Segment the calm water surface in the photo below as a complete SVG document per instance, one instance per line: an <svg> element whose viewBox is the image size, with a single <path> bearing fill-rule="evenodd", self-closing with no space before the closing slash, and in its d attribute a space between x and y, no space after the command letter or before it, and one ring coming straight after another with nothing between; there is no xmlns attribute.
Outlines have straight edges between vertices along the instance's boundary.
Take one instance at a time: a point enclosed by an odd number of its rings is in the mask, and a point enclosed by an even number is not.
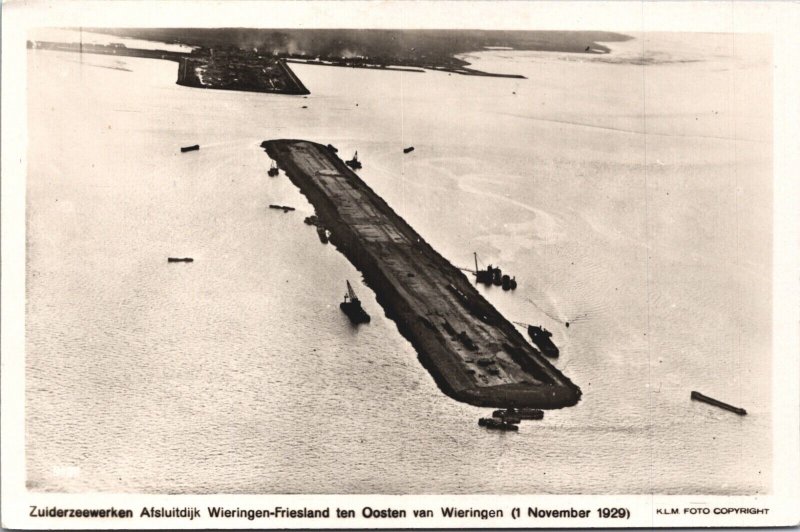
<svg viewBox="0 0 800 532"><path fill-rule="evenodd" d="M653 35L616 45L614 55L588 58L548 53L494 51L468 56L479 69L525 74L525 80L373 71L292 65L312 94L308 98L177 87L174 62L30 50L26 397L28 486L35 490L187 493L764 493L770 491L771 164L770 50L766 42L713 35ZM267 178L269 161L258 145L268 138L303 138L336 145L348 157L356 148L365 164L361 176L453 264L470 267L473 253L515 275L521 284L515 293L480 289L511 320L545 324L563 353L556 363L585 393L577 407L548 412L542 422L524 424L518 434L489 433L475 424L488 410L458 403L442 394L349 262L301 221L314 210L285 177ZM374 320L355 330L337 307L349 278ZM694 389L747 408L744 419L688 400ZM167 256L194 256L193 264L166 264ZM272 202L298 208L287 214L266 208ZM181 155L178 147L197 143L201 151ZM635 60L645 49L648 65Z"/></svg>

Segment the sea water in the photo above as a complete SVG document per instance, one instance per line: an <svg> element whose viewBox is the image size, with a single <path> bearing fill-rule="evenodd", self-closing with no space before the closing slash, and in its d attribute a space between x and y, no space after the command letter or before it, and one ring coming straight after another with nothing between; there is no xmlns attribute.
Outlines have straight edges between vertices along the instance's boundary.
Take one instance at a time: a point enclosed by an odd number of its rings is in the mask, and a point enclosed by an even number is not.
<svg viewBox="0 0 800 532"><path fill-rule="evenodd" d="M305 97L186 88L176 85L177 65L168 61L32 50L28 52L29 137L27 190L26 437L28 486L31 490L182 493L564 493L753 494L771 490L771 100L770 48L764 39L740 36L652 34L614 45L612 54L601 56L495 50L465 56L477 69L525 75L525 79L469 77L439 72L414 73L291 65L312 95ZM457 402L442 393L351 264L302 220L314 210L286 177L268 178L269 159L258 144L273 138L296 138L334 144L344 159L358 149L362 178L454 265L473 268L473 254L517 277L517 291L478 288L510 320L545 325L562 352L555 365L584 391L578 406L547 412L543 421L523 422L518 433L493 433L476 425L490 411ZM354 329L337 306L350 280L373 321ZM748 409L746 418L689 400L692 389ZM193 264L166 264L168 256L193 256ZM270 211L268 204L293 205L295 212ZM201 150L183 155L178 148L193 144Z"/></svg>

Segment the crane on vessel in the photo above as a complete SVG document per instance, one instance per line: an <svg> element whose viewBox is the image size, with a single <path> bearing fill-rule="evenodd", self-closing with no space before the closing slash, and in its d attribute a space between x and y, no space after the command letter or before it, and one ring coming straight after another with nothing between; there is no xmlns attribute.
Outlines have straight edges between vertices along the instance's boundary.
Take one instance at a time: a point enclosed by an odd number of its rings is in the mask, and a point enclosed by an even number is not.
<svg viewBox="0 0 800 532"><path fill-rule="evenodd" d="M363 309L360 302L348 280L346 281L347 291L344 297L344 301L340 305L341 310L347 315L353 324L366 323L370 322L370 316Z"/></svg>
<svg viewBox="0 0 800 532"><path fill-rule="evenodd" d="M356 295L351 285L347 279L346 282L347 292L345 295L345 301L349 300L353 303L360 304L360 301Z"/></svg>
<svg viewBox="0 0 800 532"><path fill-rule="evenodd" d="M502 275L502 270L498 267L494 267L490 265L485 269L481 270L478 265L477 253L474 251L475 270L461 267L459 269L463 271L467 271L476 276L476 283L488 285L493 285L502 286L504 290L512 290L516 289L517 285L515 278L507 275Z"/></svg>

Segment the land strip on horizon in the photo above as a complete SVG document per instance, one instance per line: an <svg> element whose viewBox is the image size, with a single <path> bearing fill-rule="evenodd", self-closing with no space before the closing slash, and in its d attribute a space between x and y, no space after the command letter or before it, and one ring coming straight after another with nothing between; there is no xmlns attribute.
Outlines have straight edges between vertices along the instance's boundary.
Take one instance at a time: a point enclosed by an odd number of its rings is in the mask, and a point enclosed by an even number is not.
<svg viewBox="0 0 800 532"><path fill-rule="evenodd" d="M106 45L86 43L67 43L44 41L28 41L28 48L70 52L148 58L174 61L179 64L177 84L190 87L255 92L301 95L309 94L308 90L283 59L258 54L251 51L229 50L214 52L210 50L195 50L190 53L147 49L131 48L119 43Z"/></svg>
<svg viewBox="0 0 800 532"><path fill-rule="evenodd" d="M388 69L409 68L442 71L464 75L515 78L525 78L518 74L488 72L472 68L463 55L493 49L523 51L539 51L584 54L607 54L612 50L603 43L623 42L633 38L624 34L600 31L537 31L459 30L387 30L363 29L231 28L84 28L88 31L124 37L216 50L231 49L256 51L261 54L312 64L347 67Z"/></svg>

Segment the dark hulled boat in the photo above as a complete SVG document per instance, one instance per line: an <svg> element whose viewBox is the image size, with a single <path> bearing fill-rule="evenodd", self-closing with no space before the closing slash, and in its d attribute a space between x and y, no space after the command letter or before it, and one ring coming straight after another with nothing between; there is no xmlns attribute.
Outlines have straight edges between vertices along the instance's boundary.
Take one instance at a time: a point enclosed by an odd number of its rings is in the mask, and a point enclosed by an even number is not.
<svg viewBox="0 0 800 532"><path fill-rule="evenodd" d="M707 396L701 393L696 391L692 391L690 396L692 400L701 401L719 408L727 410L742 416L746 415L747 413L745 409L737 407L731 405Z"/></svg>
<svg viewBox="0 0 800 532"><path fill-rule="evenodd" d="M508 431L518 431L518 426L514 424L510 423L494 418L480 418L478 422L479 425L490 429Z"/></svg>
<svg viewBox="0 0 800 532"><path fill-rule="evenodd" d="M543 419L544 413L542 410L533 408L509 408L507 409L495 410L492 415L495 418L503 419L508 421L510 418L528 420L539 420Z"/></svg>
<svg viewBox="0 0 800 532"><path fill-rule="evenodd" d="M184 153L186 152L199 150L200 146L196 144L196 145L189 146L185 147L181 147L181 152Z"/></svg>
<svg viewBox="0 0 800 532"><path fill-rule="evenodd" d="M412 146L413 147L408 147L403 150L404 153L407 154L413 151L414 151L415 148Z"/></svg>
<svg viewBox="0 0 800 532"><path fill-rule="evenodd" d="M344 301L340 304L340 308L348 317L353 324L368 323L370 322L370 317L364 310L361 305L360 301L355 294L348 280L346 281L347 287L347 292L344 297Z"/></svg>
<svg viewBox="0 0 800 532"><path fill-rule="evenodd" d="M528 328L528 333L534 343L545 356L555 358L559 356L559 351L551 339L552 334L545 327L529 325Z"/></svg>
<svg viewBox="0 0 800 532"><path fill-rule="evenodd" d="M361 169L362 165L357 156L357 152L356 150L352 159L344 162L346 165L355 170L356 169Z"/></svg>
<svg viewBox="0 0 800 532"><path fill-rule="evenodd" d="M193 262L193 258L182 258L168 257L168 263L184 262L189 263Z"/></svg>
<svg viewBox="0 0 800 532"><path fill-rule="evenodd" d="M512 424L520 424L522 419L521 417L511 414L505 410L498 410L493 413L493 418L498 419L504 422ZM499 413L501 415L496 415Z"/></svg>

